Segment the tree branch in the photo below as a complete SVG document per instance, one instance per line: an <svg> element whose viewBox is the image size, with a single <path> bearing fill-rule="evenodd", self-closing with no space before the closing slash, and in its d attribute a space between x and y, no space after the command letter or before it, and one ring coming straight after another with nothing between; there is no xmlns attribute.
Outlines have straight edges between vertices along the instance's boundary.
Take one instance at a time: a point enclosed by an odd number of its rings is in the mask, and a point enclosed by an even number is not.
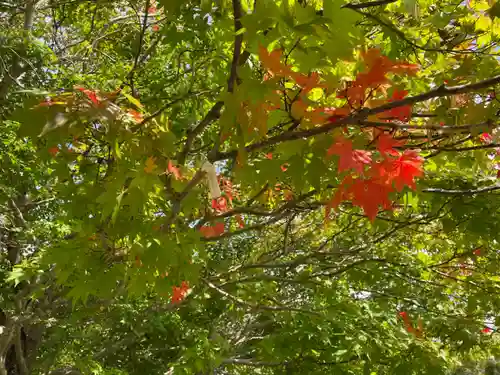
<svg viewBox="0 0 500 375"><path fill-rule="evenodd" d="M492 185L494 186L490 186L476 189L464 190L450 190L438 188L431 188L423 189L422 192L427 193L434 193L448 195L462 195L466 196L478 194L482 193L486 193L498 190L500 190L500 185Z"/></svg>
<svg viewBox="0 0 500 375"><path fill-rule="evenodd" d="M0 83L0 102L2 102L6 97L10 87L17 79L23 72L23 68L21 64L21 57L25 52L26 48L22 46L22 51L19 51L13 58L11 69L10 73L4 75L3 79ZM31 30L33 26L35 7L36 0L29 0L25 2L24 19L24 36L27 40L31 35Z"/></svg>
<svg viewBox="0 0 500 375"><path fill-rule="evenodd" d="M379 6L382 5L386 5L395 2L399 0L380 0L378 1L373 1L358 3L349 3L342 6L341 8L356 9L361 9Z"/></svg>
<svg viewBox="0 0 500 375"><path fill-rule="evenodd" d="M374 108L364 108L335 122L330 122L322 126L301 131L285 132L281 134L247 146L245 150L249 152L286 141L301 139L305 139L317 135L326 133L334 129L342 127L346 125L359 125L363 123L367 117L396 108L406 106L410 106L430 99L470 92L483 89L500 84L500 74L493 77L479 82L449 87L442 85L425 93L409 97L398 101L390 102ZM224 160L233 157L237 154L237 150L218 153L215 160Z"/></svg>
<svg viewBox="0 0 500 375"><path fill-rule="evenodd" d="M274 367L286 365L287 362L271 362L259 361L255 361L251 359L233 358L229 358L231 359L226 359L221 362L224 364L241 365L253 367Z"/></svg>

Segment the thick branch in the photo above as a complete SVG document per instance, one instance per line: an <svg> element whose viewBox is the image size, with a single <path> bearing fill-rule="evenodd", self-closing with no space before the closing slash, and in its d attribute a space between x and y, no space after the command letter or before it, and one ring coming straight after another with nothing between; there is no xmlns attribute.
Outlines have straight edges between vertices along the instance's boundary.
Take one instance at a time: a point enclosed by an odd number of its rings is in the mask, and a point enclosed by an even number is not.
<svg viewBox="0 0 500 375"><path fill-rule="evenodd" d="M342 127L346 125L359 125L363 123L368 116L378 114L398 107L409 106L435 98L471 92L491 87L500 83L500 74L489 79L474 83L450 87L440 86L425 93L403 99L398 101L390 102L374 108L365 108L335 122L330 122L322 126L301 131L287 132L278 135L250 145L245 148L248 153L255 150L274 145L282 142L300 139L304 139L321 134L326 133L336 128ZM218 153L216 160L225 160L237 154L237 150L233 150L226 152Z"/></svg>

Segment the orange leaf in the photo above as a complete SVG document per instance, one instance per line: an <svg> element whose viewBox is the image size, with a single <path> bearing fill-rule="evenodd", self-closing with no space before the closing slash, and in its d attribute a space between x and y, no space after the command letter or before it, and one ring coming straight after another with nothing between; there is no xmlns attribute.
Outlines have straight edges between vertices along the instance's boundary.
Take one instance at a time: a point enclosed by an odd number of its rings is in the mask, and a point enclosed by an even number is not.
<svg viewBox="0 0 500 375"><path fill-rule="evenodd" d="M173 174L175 179L177 180L181 180L182 178L182 174L179 168L174 165L171 160L169 160L167 168L168 172Z"/></svg>
<svg viewBox="0 0 500 375"><path fill-rule="evenodd" d="M278 49L269 52L265 46L259 45L259 56L260 60L265 68L270 71L272 75L281 76L287 75L291 72L290 68L281 63L281 59L282 51Z"/></svg>
<svg viewBox="0 0 500 375"><path fill-rule="evenodd" d="M137 111L130 109L128 111L129 115L131 115L137 123L139 123L143 121L143 114Z"/></svg>
<svg viewBox="0 0 500 375"><path fill-rule="evenodd" d="M156 167L155 160L156 162L156 158L152 157L148 157L145 164L144 171L149 174L153 173Z"/></svg>

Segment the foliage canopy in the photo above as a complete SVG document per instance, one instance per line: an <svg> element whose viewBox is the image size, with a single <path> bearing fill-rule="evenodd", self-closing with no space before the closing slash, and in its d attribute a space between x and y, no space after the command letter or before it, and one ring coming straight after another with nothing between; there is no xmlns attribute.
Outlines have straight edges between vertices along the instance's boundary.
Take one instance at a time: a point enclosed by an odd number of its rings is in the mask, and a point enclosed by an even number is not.
<svg viewBox="0 0 500 375"><path fill-rule="evenodd" d="M2 288L0 326L0 374L58 374L493 374L499 372L500 278L500 195L500 133L497 129L500 104L495 91L500 81L498 46L500 39L500 6L494 1L381 0L362 2L335 0L271 0L119 1L7 0L0 3L0 114L1 118L0 229Z"/></svg>

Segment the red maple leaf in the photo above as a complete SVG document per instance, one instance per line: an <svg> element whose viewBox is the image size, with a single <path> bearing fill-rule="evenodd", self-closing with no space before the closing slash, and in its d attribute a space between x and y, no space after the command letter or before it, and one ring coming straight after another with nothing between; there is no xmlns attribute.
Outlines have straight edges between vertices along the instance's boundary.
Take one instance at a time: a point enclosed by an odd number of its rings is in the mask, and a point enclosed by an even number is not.
<svg viewBox="0 0 500 375"><path fill-rule="evenodd" d="M488 327L486 327L482 329L481 332L486 334L492 332L492 329Z"/></svg>
<svg viewBox="0 0 500 375"><path fill-rule="evenodd" d="M158 32L160 29L159 25L156 24L152 26L152 31L154 32Z"/></svg>
<svg viewBox="0 0 500 375"><path fill-rule="evenodd" d="M179 168L175 166L171 160L169 160L167 168L168 172L173 174L176 180L178 180L182 179L182 174Z"/></svg>
<svg viewBox="0 0 500 375"><path fill-rule="evenodd" d="M100 101L97 96L96 92L86 89L82 87L76 86L75 88L83 93L90 99L93 104L98 105L100 104Z"/></svg>
<svg viewBox="0 0 500 375"><path fill-rule="evenodd" d="M218 236L223 233L224 233L224 224L223 222L219 222L213 225L206 225L202 226L199 230L201 233L205 238L209 238Z"/></svg>
<svg viewBox="0 0 500 375"><path fill-rule="evenodd" d="M395 168L393 175L396 189L400 192L403 188L403 184L413 189L416 189L415 182L415 178L423 176L423 168L422 168L424 160L415 150L405 150L403 154L394 162Z"/></svg>
<svg viewBox="0 0 500 375"><path fill-rule="evenodd" d="M53 146L48 149L48 152L53 156L51 157L55 157L59 152L59 148L57 146Z"/></svg>
<svg viewBox="0 0 500 375"><path fill-rule="evenodd" d="M487 133L482 133L479 137L479 138L482 143L491 143L493 142L493 138L491 134Z"/></svg>
<svg viewBox="0 0 500 375"><path fill-rule="evenodd" d="M325 114L329 114L328 121L333 123L347 116L351 113L351 109L347 107L344 107L340 108L324 108Z"/></svg>
<svg viewBox="0 0 500 375"><path fill-rule="evenodd" d="M411 117L412 109L411 105L405 105L393 108L381 114L391 118L393 117L398 119L402 121L407 121ZM404 90L399 90L395 89L390 100L389 98L389 102L399 101L405 98L409 91Z"/></svg>
<svg viewBox="0 0 500 375"><path fill-rule="evenodd" d="M226 212L228 208L227 205L227 201L225 197L218 197L220 198L212 199L212 208L217 211L220 212Z"/></svg>
<svg viewBox="0 0 500 375"><path fill-rule="evenodd" d="M363 150L353 150L353 146L352 141L347 139L342 136L338 136L335 140L335 143L328 149L327 154L328 156L335 155L340 156L338 168L339 172L345 171L351 169L357 170L361 175L364 169L364 166L371 163L371 152Z"/></svg>
<svg viewBox="0 0 500 375"><path fill-rule="evenodd" d="M415 150L405 150L397 159L387 158L380 162L372 165L371 173L374 178L382 182L383 184L390 185L394 184L397 191L401 191L405 185L412 189L416 189L415 178L423 176L423 169L422 167L424 160Z"/></svg>
<svg viewBox="0 0 500 375"><path fill-rule="evenodd" d="M357 179L354 184L350 187L349 192L353 204L363 209L366 216L372 221L376 218L380 207L387 210L392 208L392 202L388 199L389 194L392 190L389 186L379 183L375 180L371 179Z"/></svg>
<svg viewBox="0 0 500 375"><path fill-rule="evenodd" d="M403 146L406 142L405 140L400 141L396 140L390 135L386 133L381 133L377 139L377 149L383 157L389 155L395 156L400 155L398 151L393 148L395 147L399 147Z"/></svg>
<svg viewBox="0 0 500 375"><path fill-rule="evenodd" d="M174 303L178 303L182 301L185 297L189 289L189 284L185 281L183 281L180 287L174 286L172 288L172 293L171 302Z"/></svg>
<svg viewBox="0 0 500 375"><path fill-rule="evenodd" d="M392 203L389 199L389 194L392 190L391 186L371 178L367 179L358 178L356 179L349 175L344 178L339 187L326 208L326 217L327 221L330 210L336 208L342 201L347 200L352 201L352 204L361 208L362 208L366 216L372 221L375 219L380 208L388 210L392 208Z"/></svg>

